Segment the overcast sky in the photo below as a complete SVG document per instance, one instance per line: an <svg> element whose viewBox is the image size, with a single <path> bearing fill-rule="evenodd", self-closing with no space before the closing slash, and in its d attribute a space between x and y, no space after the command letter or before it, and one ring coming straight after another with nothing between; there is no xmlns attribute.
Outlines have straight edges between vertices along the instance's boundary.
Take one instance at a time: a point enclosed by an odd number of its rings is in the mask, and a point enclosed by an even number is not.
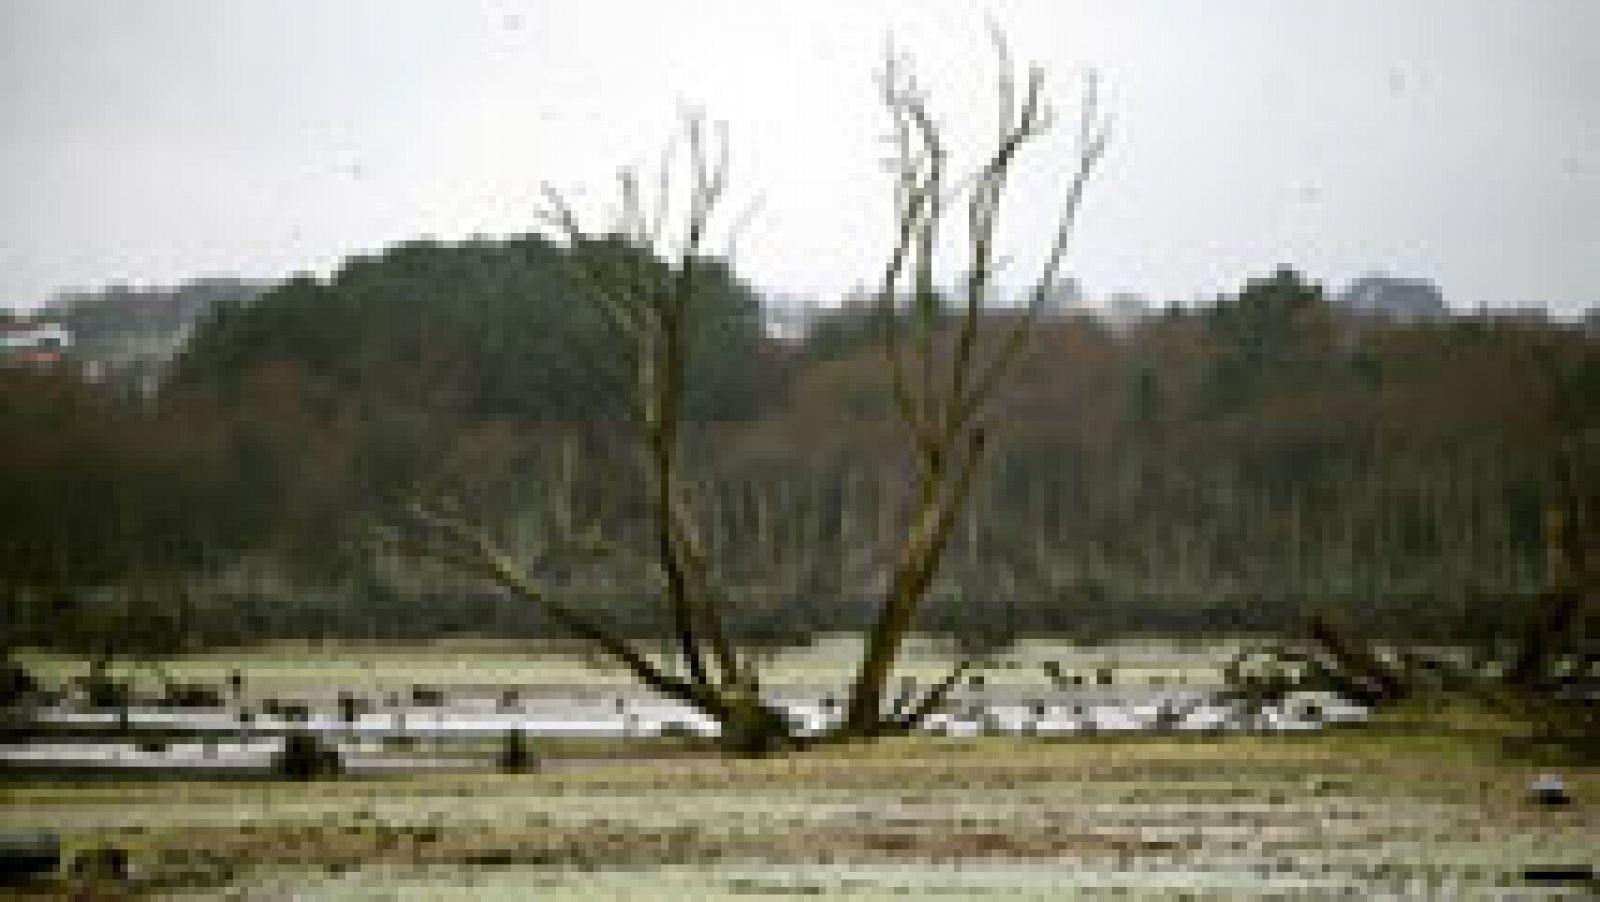
<svg viewBox="0 0 1600 902"><path fill-rule="evenodd" d="M299 270L329 271L344 256L424 235L447 239L532 231L538 184L546 179L584 198L604 199L616 166L651 160L688 103L729 124L734 205L761 196L761 213L739 246L740 271L762 288L824 296L873 278L889 235L888 183L881 169L883 117L871 84L888 36L914 55L951 133L992 128L995 61L983 27L986 9L1010 35L1017 58L1043 62L1064 118L1070 118L1085 67L1099 68L1116 123L1113 145L1087 200L1069 264L1093 297L1131 290L1159 299L1191 299L1233 289L1244 278L1288 263L1336 285L1372 270L1433 279L1455 306L1541 301L1570 314L1600 299L1600 3L1595 0L1042 0L983 4L950 0L581 0L2 0L0 21L0 304L29 307L64 287L175 282L216 272L275 278ZM1020 280L1042 250L1071 146L1064 128L1059 140L1038 147L1010 199L1012 278Z"/></svg>

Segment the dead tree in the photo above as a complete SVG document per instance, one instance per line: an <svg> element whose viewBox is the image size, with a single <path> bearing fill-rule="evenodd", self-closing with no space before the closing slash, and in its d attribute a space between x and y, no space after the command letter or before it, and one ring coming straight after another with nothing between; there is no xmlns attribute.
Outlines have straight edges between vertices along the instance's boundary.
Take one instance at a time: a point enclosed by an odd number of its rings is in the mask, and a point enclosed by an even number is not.
<svg viewBox="0 0 1600 902"><path fill-rule="evenodd" d="M879 83L893 126L898 234L877 293L897 411L911 438L916 465L911 507L876 621L870 629L842 728L856 737L914 727L939 706L970 664L964 662L907 712L885 719L882 698L903 641L937 571L942 554L966 502L988 438L987 409L1026 343L1037 315L1051 297L1087 182L1105 147L1106 125L1098 112L1094 78L1089 81L1081 114L1076 166L1068 184L1055 234L1023 308L995 342L980 342L996 269L995 238L1007 185L1021 150L1051 128L1053 113L1043 95L1043 70L1030 66L1020 100L1006 44L996 36L1001 64L998 129L993 152L966 184L952 188L947 182L947 152L941 131L904 60L891 55ZM965 255L958 311L952 324L942 316L933 272L953 203L965 199ZM911 309L902 313L899 300L908 293Z"/></svg>
<svg viewBox="0 0 1600 902"><path fill-rule="evenodd" d="M992 151L967 179L952 185L942 132L904 58L891 53L878 83L893 128L896 237L877 291L896 406L910 436L917 466L901 533L889 550L887 579L841 722L828 738L865 738L914 728L939 707L968 668L966 662L924 694L886 707L885 695L903 639L925 597L984 455L988 432L985 415L1027 341L1033 322L1051 296L1086 184L1105 147L1106 125L1097 109L1093 78L1085 95L1076 153L1056 229L1024 307L995 333L986 319L997 265L995 240L1007 183L1023 150L1053 125L1040 67L1030 67L1019 94L1006 44L995 35L1000 60L998 128ZM686 364L708 237L727 195L727 135L689 114L683 130L688 182L675 185L670 176L674 148L669 145L647 199L636 171L620 173L617 217L605 233L589 232L559 192L546 187L546 220L569 244L569 259L612 333L615 371L622 374L652 502L652 545L673 634L676 666L655 658L543 589L535 577L458 510L436 501L417 501L407 544L493 581L627 669L642 685L703 712L720 726L720 743L732 752L757 754L818 739L799 736L785 710L763 699L757 658L732 644L725 626L733 601L713 569L684 474L683 437ZM954 210L966 213L959 310L951 318L939 312L933 270ZM604 551L606 544L586 534L566 537L543 552Z"/></svg>

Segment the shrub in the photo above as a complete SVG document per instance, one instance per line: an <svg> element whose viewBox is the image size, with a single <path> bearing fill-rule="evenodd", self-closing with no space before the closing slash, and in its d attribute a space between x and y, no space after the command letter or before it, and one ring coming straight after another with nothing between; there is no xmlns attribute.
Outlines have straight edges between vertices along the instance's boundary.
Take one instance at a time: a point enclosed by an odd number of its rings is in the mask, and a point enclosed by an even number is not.
<svg viewBox="0 0 1600 902"><path fill-rule="evenodd" d="M33 675L21 664L9 658L0 659L0 707L15 705L37 692L40 687Z"/></svg>
<svg viewBox="0 0 1600 902"><path fill-rule="evenodd" d="M275 773L288 778L306 780L341 774L344 768L342 756L337 749L309 731L297 731L287 735L283 746L273 759L272 766Z"/></svg>
<svg viewBox="0 0 1600 902"><path fill-rule="evenodd" d="M174 683L167 687L163 700L167 706L182 708L216 708L223 706L223 695L218 689L203 683Z"/></svg>
<svg viewBox="0 0 1600 902"><path fill-rule="evenodd" d="M82 681L81 685L88 705L92 708L101 709L117 708L124 709L133 702L132 686L129 682L110 678L101 674L96 674Z"/></svg>

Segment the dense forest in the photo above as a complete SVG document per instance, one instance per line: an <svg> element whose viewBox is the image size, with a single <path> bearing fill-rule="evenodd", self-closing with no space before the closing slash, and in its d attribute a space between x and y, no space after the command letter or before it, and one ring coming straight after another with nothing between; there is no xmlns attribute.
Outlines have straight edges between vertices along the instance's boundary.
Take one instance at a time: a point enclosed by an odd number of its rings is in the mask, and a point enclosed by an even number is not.
<svg viewBox="0 0 1600 902"><path fill-rule="evenodd" d="M11 642L165 651L290 636L403 639L457 632L538 635L547 629L534 613L383 540L399 506L416 497L446 498L527 557L549 585L636 636L659 632L638 462L626 456L618 387L630 364L572 276L585 265L644 274L661 262L612 241L571 248L530 237L449 245L419 241L349 262L333 275L223 293L240 302L208 304L152 399L107 391L70 369L0 368L0 585ZM1408 317L1373 309L1370 283L1336 296L1287 268L1245 283L1234 295L1116 325L1068 310L1043 319L1001 408L995 451L942 569L922 625L983 648L1035 629L1098 637L1129 631L1204 633L1283 628L1318 610L1370 629L1449 638L1509 622L1541 587L1543 513L1553 502L1594 504L1600 460L1600 347L1577 327L1440 313L1433 297L1411 297ZM824 309L801 337L773 338L758 295L726 266L707 260L689 361L686 444L706 541L743 600L733 625L749 643L783 643L858 623L906 501L896 494L905 463L883 357L881 312L849 298ZM542 539L577 524L634 551L594 560L544 547Z"/></svg>

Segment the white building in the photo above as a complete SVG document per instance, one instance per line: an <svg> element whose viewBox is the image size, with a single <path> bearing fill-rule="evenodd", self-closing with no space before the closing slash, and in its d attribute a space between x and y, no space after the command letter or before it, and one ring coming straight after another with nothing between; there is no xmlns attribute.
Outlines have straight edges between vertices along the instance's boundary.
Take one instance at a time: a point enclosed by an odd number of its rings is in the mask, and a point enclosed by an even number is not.
<svg viewBox="0 0 1600 902"><path fill-rule="evenodd" d="M0 324L0 358L7 362L39 364L50 364L58 362L64 353L71 348L73 342L71 332L57 323L12 323Z"/></svg>

